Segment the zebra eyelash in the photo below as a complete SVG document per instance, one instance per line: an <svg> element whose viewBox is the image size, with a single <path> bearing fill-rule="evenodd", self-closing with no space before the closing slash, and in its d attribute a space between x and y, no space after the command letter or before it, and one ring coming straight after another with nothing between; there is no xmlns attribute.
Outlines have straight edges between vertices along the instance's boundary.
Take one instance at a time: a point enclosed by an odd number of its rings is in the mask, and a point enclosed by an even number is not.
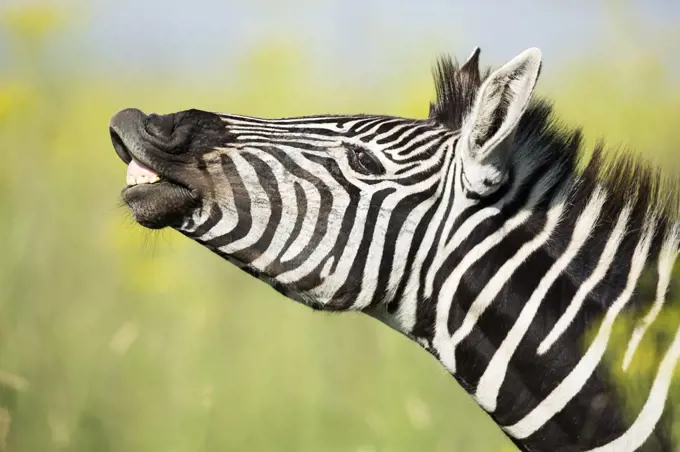
<svg viewBox="0 0 680 452"><path fill-rule="evenodd" d="M352 144L348 144L346 145L349 163L353 170L361 174L368 175L383 175L387 172L384 167L374 155L374 154L362 147Z"/></svg>

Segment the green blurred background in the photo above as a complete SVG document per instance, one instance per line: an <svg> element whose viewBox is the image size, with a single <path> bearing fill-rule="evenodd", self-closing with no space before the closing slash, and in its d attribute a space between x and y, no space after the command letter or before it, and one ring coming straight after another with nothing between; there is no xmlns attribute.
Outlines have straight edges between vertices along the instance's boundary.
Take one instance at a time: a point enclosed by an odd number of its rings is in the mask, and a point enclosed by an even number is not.
<svg viewBox="0 0 680 452"><path fill-rule="evenodd" d="M481 45L483 63L498 65L529 46L541 46L547 58L539 91L553 97L562 116L569 124L583 124L590 143L604 134L614 144L627 144L653 156L676 156L680 139L680 7L678 2L564 2L538 6L528 2L428 2L312 1L191 2L179 8L162 1L62 2L0 0L0 429L0 452L334 451L371 452L428 451L514 451L497 428L431 357L400 335L364 316L316 314L275 294L272 290L171 231L152 233L135 225L119 202L125 168L111 149L107 126L110 115L127 106L160 113L194 108L264 116L366 112L425 117L433 92L429 69L438 53L448 52L465 59L474 45Z"/></svg>

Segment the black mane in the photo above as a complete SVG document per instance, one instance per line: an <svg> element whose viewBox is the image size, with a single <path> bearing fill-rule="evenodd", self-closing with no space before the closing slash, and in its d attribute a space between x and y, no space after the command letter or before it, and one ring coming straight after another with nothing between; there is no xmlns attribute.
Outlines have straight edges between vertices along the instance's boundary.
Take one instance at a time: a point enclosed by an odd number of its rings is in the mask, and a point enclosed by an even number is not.
<svg viewBox="0 0 680 452"><path fill-rule="evenodd" d="M436 101L430 104L430 118L454 130L461 129L464 118L470 110L482 81L487 78L491 71L488 67L481 76L475 61L473 65L461 67L455 58L445 56L440 57L434 70Z"/></svg>

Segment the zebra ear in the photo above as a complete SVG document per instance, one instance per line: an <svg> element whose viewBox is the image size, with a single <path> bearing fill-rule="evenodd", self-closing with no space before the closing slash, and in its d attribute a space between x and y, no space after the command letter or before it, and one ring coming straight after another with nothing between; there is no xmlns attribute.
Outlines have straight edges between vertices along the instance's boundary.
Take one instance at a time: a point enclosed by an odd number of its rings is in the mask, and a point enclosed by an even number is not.
<svg viewBox="0 0 680 452"><path fill-rule="evenodd" d="M471 80L475 86L479 86L481 78L479 67L479 57L481 50L479 47L475 47L473 51L464 64L460 68L460 72L467 75Z"/></svg>
<svg viewBox="0 0 680 452"><path fill-rule="evenodd" d="M507 165L511 145L516 127L528 105L540 72L541 62L541 51L535 47L525 51L492 73L484 82L480 88L471 111L464 121L458 150L461 154L466 189L479 195L487 195L492 193L506 181L508 176Z"/></svg>

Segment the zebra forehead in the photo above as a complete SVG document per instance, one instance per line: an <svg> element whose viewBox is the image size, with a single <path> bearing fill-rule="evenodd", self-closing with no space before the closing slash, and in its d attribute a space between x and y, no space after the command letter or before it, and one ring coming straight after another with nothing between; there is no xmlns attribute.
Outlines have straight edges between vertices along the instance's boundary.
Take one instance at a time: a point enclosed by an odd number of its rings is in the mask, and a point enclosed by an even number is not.
<svg viewBox="0 0 680 452"><path fill-rule="evenodd" d="M424 145L433 144L443 138L449 139L458 133L429 118L418 119L381 115L334 115L271 119L225 114L220 114L234 143L241 145L246 142L256 142L260 145L287 144L294 148L297 144L322 148L353 145L379 152L386 150L392 151L416 150Z"/></svg>

